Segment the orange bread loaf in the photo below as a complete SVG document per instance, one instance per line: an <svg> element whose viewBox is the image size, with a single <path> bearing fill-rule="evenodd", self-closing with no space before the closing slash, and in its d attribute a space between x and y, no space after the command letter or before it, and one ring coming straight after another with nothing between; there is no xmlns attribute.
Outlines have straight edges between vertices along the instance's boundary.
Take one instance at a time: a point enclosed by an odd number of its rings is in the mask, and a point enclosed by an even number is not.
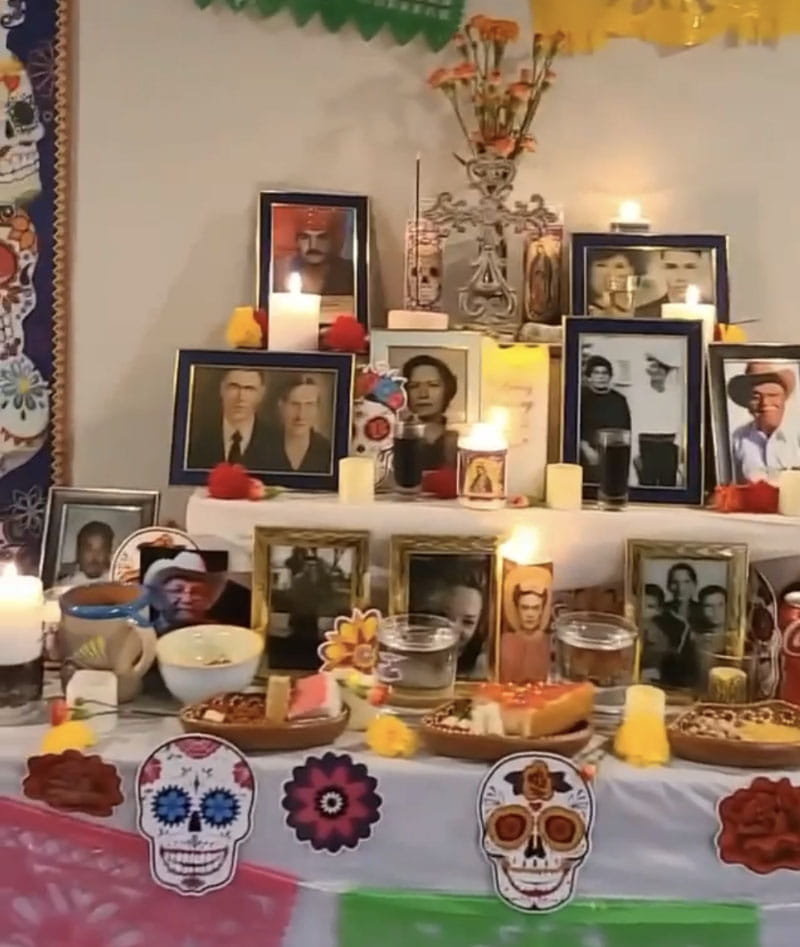
<svg viewBox="0 0 800 947"><path fill-rule="evenodd" d="M521 685L488 683L481 686L475 696L475 702L490 701L499 704L506 735L517 735L525 737L549 736L565 732L590 716L594 708L594 686L589 682L552 684L542 683Z"/></svg>

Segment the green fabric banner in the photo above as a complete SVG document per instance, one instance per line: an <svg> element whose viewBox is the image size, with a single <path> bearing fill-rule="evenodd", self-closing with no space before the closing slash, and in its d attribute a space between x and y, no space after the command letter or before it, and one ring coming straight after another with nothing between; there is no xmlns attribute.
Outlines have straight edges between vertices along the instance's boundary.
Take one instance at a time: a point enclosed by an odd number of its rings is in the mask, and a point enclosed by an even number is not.
<svg viewBox="0 0 800 947"><path fill-rule="evenodd" d="M682 902L599 900L573 903L552 914L526 915L507 907L496 898L437 895L364 889L345 894L340 900L339 947L523 947L700 947L759 947L759 918L756 906Z"/></svg>
<svg viewBox="0 0 800 947"><path fill-rule="evenodd" d="M353 22L365 39L371 39L384 27L388 27L398 43L402 45L422 34L433 49L441 49L457 31L463 15L465 0L194 0L200 8L226 5L235 11L251 10L267 17L283 9L290 9L298 25L305 25L317 12L328 30L336 32L347 22Z"/></svg>

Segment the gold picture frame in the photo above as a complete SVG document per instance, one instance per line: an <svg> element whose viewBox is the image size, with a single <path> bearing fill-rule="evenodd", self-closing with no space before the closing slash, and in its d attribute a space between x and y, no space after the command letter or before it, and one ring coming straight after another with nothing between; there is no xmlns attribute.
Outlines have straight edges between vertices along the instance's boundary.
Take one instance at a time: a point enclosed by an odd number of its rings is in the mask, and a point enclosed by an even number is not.
<svg viewBox="0 0 800 947"><path fill-rule="evenodd" d="M639 628L635 673L636 680L648 679L671 693L684 694L699 687L702 667L701 655L723 654L738 658L744 655L747 626L747 586L749 562L748 545L741 543L712 543L631 539L627 541L625 557L625 617ZM661 666L649 674L644 662L654 660L659 648L647 642L650 632L671 643L679 631L678 649L665 649ZM701 570L701 563L725 563L725 581L709 579L709 570ZM709 615L714 615L713 595L719 601L724 589L724 625L715 627ZM665 590L654 578L662 571L666 577L667 592L673 597L667 602ZM661 594L661 611L644 620L644 607L657 608ZM687 593L691 596L684 601L686 616L681 615L679 595ZM646 566L651 562L661 562L657 570L649 571ZM682 666L685 666L687 680L680 681ZM683 580L678 577L677 572L685 574Z"/></svg>
<svg viewBox="0 0 800 947"><path fill-rule="evenodd" d="M349 614L353 608L365 608L369 595L368 580L370 533L366 531L318 530L256 526L254 532L251 628L265 637L265 663L267 668L293 674L312 673L318 669L320 662L316 655L316 649L324 640L323 632L329 629L319 627L320 620L330 618L329 628L332 628L336 617L341 614ZM270 660L270 623L274 610L271 606L274 591L272 579L272 550L276 547L292 547L292 555L299 549L344 549L353 551L353 560L349 580L349 600L343 608L337 608L334 615L314 615L313 611L304 612L301 618L305 622L317 621L318 640L304 650L299 644L293 649L290 643L282 649L288 657L294 651L308 651L302 656L309 658L296 667L283 660L279 668ZM273 634L276 640L286 641L303 629L296 628L279 639ZM332 588L331 572L339 566L334 562L327 574L326 580ZM312 588L317 580L310 576L306 585ZM291 625L293 615L287 611L287 626ZM314 552L317 562L323 562ZM273 641L273 654L277 650Z"/></svg>
<svg viewBox="0 0 800 947"><path fill-rule="evenodd" d="M497 675L499 624L499 598L501 562L499 552L500 541L497 537L469 535L465 536L416 534L397 534L390 538L390 581L389 598L391 614L408 613L410 604L410 562L412 555L437 556L478 555L491 557L488 579L488 605L485 616L485 640L475 656L475 665L479 664L481 656L486 658L486 673L467 677L459 673L458 684L473 684L487 680L495 680Z"/></svg>

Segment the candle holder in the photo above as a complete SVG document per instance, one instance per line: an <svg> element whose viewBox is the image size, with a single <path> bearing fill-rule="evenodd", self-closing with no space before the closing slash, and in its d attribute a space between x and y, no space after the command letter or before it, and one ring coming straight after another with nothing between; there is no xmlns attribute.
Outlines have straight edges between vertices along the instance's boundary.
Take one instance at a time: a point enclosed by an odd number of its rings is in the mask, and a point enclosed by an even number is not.
<svg viewBox="0 0 800 947"><path fill-rule="evenodd" d="M38 639L30 638L31 654L27 660L16 661L17 654L12 659L15 663L4 663L9 658L4 647L0 651L0 677L0 726L14 726L32 721L40 716L44 677L43 635L39 634Z"/></svg>
<svg viewBox="0 0 800 947"><path fill-rule="evenodd" d="M463 505L481 509L499 508L505 506L507 491L507 472L508 444L503 434L490 424L475 424L467 435L458 440L457 479L459 499Z"/></svg>
<svg viewBox="0 0 800 947"><path fill-rule="evenodd" d="M28 722L40 713L44 674L43 631L44 599L41 581L35 577L18 575L14 566L9 564L0 577L0 725L12 726Z"/></svg>

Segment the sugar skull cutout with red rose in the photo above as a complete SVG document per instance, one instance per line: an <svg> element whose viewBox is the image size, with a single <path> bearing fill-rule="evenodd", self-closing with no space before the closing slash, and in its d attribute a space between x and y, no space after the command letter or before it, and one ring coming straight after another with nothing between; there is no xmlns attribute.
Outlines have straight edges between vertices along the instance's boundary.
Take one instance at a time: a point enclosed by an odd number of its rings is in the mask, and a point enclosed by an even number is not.
<svg viewBox="0 0 800 947"><path fill-rule="evenodd" d="M398 371L383 364L363 368L356 377L353 410L353 426L351 444L351 453L356 456L371 457L375 460L375 487L387 486L391 475L394 431L396 416L405 408L407 401L404 379L400 377Z"/></svg>
<svg viewBox="0 0 800 947"><path fill-rule="evenodd" d="M246 757L237 749L225 741L212 737L190 735L165 742L155 749L140 766L136 781L138 829L149 840L151 875L159 885L185 895L202 895L230 884L236 871L239 847L252 831L255 796L254 775Z"/></svg>
<svg viewBox="0 0 800 947"><path fill-rule="evenodd" d="M574 894L578 871L588 856L595 809L594 795L590 784L570 760L551 754L520 753L507 757L496 764L483 781L478 795L478 815L481 833L480 844L492 870L495 891L500 898L512 907L525 912L544 912L558 909L568 902Z"/></svg>

